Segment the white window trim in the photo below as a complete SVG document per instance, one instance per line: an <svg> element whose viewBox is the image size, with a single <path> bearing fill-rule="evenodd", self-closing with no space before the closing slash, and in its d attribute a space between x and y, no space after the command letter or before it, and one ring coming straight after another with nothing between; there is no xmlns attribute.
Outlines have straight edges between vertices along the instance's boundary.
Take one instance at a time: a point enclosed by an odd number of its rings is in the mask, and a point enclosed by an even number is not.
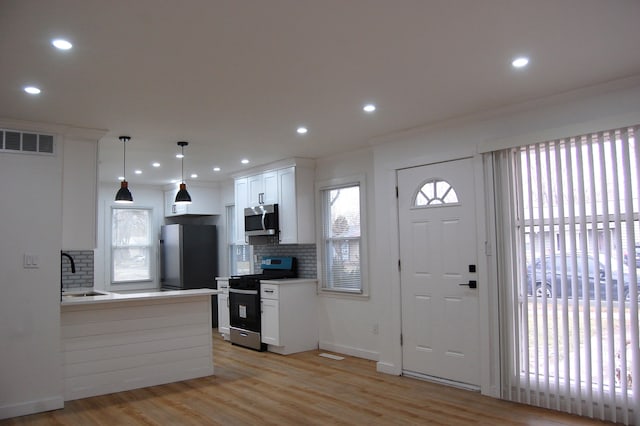
<svg viewBox="0 0 640 426"><path fill-rule="evenodd" d="M137 288L142 283L144 289L148 287L148 283L154 283L157 266L156 245L154 242L154 210L152 207L138 206L130 206L112 205L108 212L110 213L107 226L108 232L108 239L105 241L107 245L109 256L109 279L110 289L123 289L132 290ZM141 210L149 210L149 236L150 242L149 246L150 250L150 278L145 280L114 281L113 248L112 231L113 211L117 209L120 210L130 209Z"/></svg>
<svg viewBox="0 0 640 426"><path fill-rule="evenodd" d="M319 208L319 214L316 215L316 234L320 237L316 245L317 255L318 294L330 297L360 299L365 298L369 298L368 249L368 231L366 193L367 189L365 175L357 175L355 176L345 177L316 182L316 204ZM352 292L325 288L324 268L325 262L325 258L323 225L324 217L322 192L326 190L358 185L360 189L360 229L361 233L360 240L360 260L361 286L361 292Z"/></svg>

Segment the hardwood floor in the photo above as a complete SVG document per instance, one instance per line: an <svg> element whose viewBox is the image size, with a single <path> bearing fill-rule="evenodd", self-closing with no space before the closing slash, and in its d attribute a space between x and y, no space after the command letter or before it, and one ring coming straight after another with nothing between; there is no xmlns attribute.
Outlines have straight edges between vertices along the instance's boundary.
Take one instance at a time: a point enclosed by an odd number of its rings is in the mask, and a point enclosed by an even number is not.
<svg viewBox="0 0 640 426"><path fill-rule="evenodd" d="M605 423L485 397L479 394L404 377L386 375L375 372L375 362L349 357L340 361L318 356L321 351L313 351L284 356L237 347L222 341L214 329L214 352L215 376L67 402L64 409L0 421L0 425L249 425L257 424L298 425L469 425L592 425Z"/></svg>

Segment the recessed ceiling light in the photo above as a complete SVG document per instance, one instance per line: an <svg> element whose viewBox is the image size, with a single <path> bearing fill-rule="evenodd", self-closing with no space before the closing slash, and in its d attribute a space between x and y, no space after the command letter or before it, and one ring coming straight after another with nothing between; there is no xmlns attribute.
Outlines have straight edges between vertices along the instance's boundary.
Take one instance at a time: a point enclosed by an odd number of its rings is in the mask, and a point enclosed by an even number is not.
<svg viewBox="0 0 640 426"><path fill-rule="evenodd" d="M41 92L41 91L38 87L32 86L26 86L25 88L24 86L24 91L29 94L40 94Z"/></svg>
<svg viewBox="0 0 640 426"><path fill-rule="evenodd" d="M177 155L176 153L176 158L182 159L184 156L183 154L179 153Z"/></svg>
<svg viewBox="0 0 640 426"><path fill-rule="evenodd" d="M135 170L134 173L139 175L143 173L142 172L141 170Z"/></svg>
<svg viewBox="0 0 640 426"><path fill-rule="evenodd" d="M527 66L529 62L529 58L525 57L516 57L512 62L512 66L515 68L522 68Z"/></svg>
<svg viewBox="0 0 640 426"><path fill-rule="evenodd" d="M248 164L249 162L249 160L247 159L242 159L241 162L243 164Z"/></svg>
<svg viewBox="0 0 640 426"><path fill-rule="evenodd" d="M119 176L118 179L120 181L124 181L125 177L121 176Z"/></svg>
<svg viewBox="0 0 640 426"><path fill-rule="evenodd" d="M197 179L198 175L194 173L190 175L190 177L195 179L196 177Z"/></svg>
<svg viewBox="0 0 640 426"><path fill-rule="evenodd" d="M364 111L368 113L371 113L375 111L376 110L376 106L373 104L366 104L365 106L364 104L363 111Z"/></svg>
<svg viewBox="0 0 640 426"><path fill-rule="evenodd" d="M156 162L152 163L152 166L158 168L156 167L160 167L160 163Z"/></svg>
<svg viewBox="0 0 640 426"><path fill-rule="evenodd" d="M308 130L306 127L301 127L303 126L297 128L297 133L300 134L305 134L309 131Z"/></svg>
<svg viewBox="0 0 640 426"><path fill-rule="evenodd" d="M219 167L214 167L213 170L214 172L218 172L222 169Z"/></svg>
<svg viewBox="0 0 640 426"><path fill-rule="evenodd" d="M54 47L55 47L60 50L68 50L72 48L73 46L69 41L62 39L55 39L51 42Z"/></svg>

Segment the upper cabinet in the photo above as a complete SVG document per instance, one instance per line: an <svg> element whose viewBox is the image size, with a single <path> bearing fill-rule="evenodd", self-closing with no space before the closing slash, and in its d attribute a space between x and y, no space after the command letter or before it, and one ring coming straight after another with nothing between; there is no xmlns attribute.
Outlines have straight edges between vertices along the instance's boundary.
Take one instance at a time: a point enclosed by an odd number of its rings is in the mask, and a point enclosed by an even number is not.
<svg viewBox="0 0 640 426"><path fill-rule="evenodd" d="M221 215L222 209L220 199L220 192L218 188L188 185L187 190L191 196L192 200L192 204L175 204L175 197L178 190L177 188L165 191L164 197L165 201L165 217L185 215Z"/></svg>
<svg viewBox="0 0 640 426"><path fill-rule="evenodd" d="M278 202L278 190L277 171L269 171L256 175L250 176L247 178L248 184L248 207L264 204L274 204Z"/></svg>
<svg viewBox="0 0 640 426"><path fill-rule="evenodd" d="M88 137L65 136L62 140L63 168L62 187L62 249L69 250L84 250L96 248L97 243L96 237L97 211L97 171L98 137Z"/></svg>
<svg viewBox="0 0 640 426"><path fill-rule="evenodd" d="M280 244L310 244L315 243L314 187L314 161L305 159L293 159L271 165L272 169L263 172L235 178L236 236L236 244L247 244L244 233L244 208L264 204L279 204L279 225L280 229L279 240Z"/></svg>

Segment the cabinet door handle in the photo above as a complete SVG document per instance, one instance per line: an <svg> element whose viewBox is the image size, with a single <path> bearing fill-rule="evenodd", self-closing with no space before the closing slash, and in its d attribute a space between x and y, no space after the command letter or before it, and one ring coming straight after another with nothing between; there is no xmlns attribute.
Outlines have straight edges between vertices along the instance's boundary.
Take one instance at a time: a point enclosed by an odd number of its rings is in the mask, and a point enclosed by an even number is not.
<svg viewBox="0 0 640 426"><path fill-rule="evenodd" d="M265 289L264 291L267 293L274 293L274 290Z"/></svg>

